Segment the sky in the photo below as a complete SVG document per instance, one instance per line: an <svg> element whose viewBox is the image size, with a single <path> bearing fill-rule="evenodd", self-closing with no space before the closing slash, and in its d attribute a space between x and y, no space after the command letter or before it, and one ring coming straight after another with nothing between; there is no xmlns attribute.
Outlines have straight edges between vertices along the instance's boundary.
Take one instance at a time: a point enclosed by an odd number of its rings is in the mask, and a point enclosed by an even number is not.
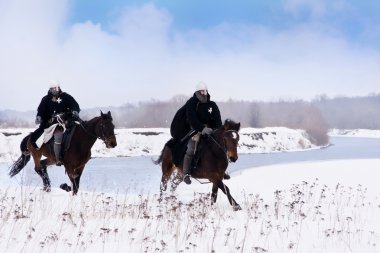
<svg viewBox="0 0 380 253"><path fill-rule="evenodd" d="M380 92L380 2L375 0L282 0L274 1L240 0L236 1L216 0L205 1L195 0L168 1L118 0L64 0L60 1L38 0L34 1L20 0L9 1L0 0L0 110L36 110L41 99L47 92L50 80L59 80L62 90L74 96L82 108L113 106L152 100L168 100L177 95L191 96L197 83L201 81L207 83L212 100L223 101L230 99L254 101L275 101L279 99L302 99L309 100L323 94L329 97L342 96L362 96Z"/></svg>

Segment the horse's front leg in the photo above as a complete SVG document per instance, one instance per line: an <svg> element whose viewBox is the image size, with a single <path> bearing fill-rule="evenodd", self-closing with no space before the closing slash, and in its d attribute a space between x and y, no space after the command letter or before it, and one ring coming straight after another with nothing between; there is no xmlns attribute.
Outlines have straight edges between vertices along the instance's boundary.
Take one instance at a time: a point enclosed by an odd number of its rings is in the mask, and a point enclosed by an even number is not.
<svg viewBox="0 0 380 253"><path fill-rule="evenodd" d="M69 178L72 184L72 187L73 195L76 195L79 189L80 181L80 179L84 166L73 171L77 172L76 173L72 173L68 174L69 176Z"/></svg>
<svg viewBox="0 0 380 253"><path fill-rule="evenodd" d="M226 194L230 204L233 206L233 210L236 211L243 209L240 206L231 195L228 187L220 180L217 183L218 187Z"/></svg>
<svg viewBox="0 0 380 253"><path fill-rule="evenodd" d="M49 176L47 172L47 162L46 160L42 160L39 165L40 166L36 166L35 169L36 173L41 177L43 184L43 190L47 192L50 192L51 190L51 184Z"/></svg>
<svg viewBox="0 0 380 253"><path fill-rule="evenodd" d="M73 195L76 195L79 189L80 179L80 175L77 175L73 176L69 176L69 178L72 184L72 187Z"/></svg>
<svg viewBox="0 0 380 253"><path fill-rule="evenodd" d="M217 184L213 183L212 191L211 196L211 204L214 204L216 201L217 200L218 186Z"/></svg>

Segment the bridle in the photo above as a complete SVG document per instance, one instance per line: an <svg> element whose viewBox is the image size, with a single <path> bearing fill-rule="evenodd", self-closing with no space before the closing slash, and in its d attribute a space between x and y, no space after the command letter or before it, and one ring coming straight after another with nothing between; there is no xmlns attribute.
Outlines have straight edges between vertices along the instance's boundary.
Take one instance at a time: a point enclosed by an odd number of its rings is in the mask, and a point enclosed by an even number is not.
<svg viewBox="0 0 380 253"><path fill-rule="evenodd" d="M100 125L101 132L101 136L98 136L98 138L102 140L105 144L110 138L115 137L115 134L113 134L107 137L108 136L105 136L104 126L103 119Z"/></svg>
<svg viewBox="0 0 380 253"><path fill-rule="evenodd" d="M227 157L227 150L228 152L227 145L225 139L225 137L223 137L223 146L211 135L209 135L209 136L214 143L222 150L223 150L223 151L226 155ZM224 135L225 134L229 132L232 132L237 134L238 136L238 131L236 130L228 130L224 131ZM228 157L227 158L228 160Z"/></svg>
<svg viewBox="0 0 380 253"><path fill-rule="evenodd" d="M104 131L104 126L103 119L101 119L100 130L100 135L97 135L90 132L84 127L83 122L82 120L79 125L80 125L87 135L94 137L101 140L105 143L107 143L107 141L111 138L116 136L114 134L110 136L106 137Z"/></svg>

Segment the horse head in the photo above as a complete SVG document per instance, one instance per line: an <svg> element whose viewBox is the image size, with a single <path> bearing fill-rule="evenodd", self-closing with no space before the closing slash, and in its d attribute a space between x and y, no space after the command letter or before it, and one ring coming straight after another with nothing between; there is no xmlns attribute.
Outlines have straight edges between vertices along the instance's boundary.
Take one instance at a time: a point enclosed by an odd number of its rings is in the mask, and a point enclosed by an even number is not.
<svg viewBox="0 0 380 253"><path fill-rule="evenodd" d="M101 115L97 125L97 130L96 132L98 137L102 140L103 140L106 145L107 148L113 148L117 146L117 143L114 131L115 126L114 125L112 121L113 120L110 111L104 114L101 110Z"/></svg>
<svg viewBox="0 0 380 253"><path fill-rule="evenodd" d="M233 162L235 162L238 158L238 154L237 150L238 144L240 137L238 132L240 129L240 123L237 123L229 119L226 119L223 126L224 132L224 138L227 155L228 159Z"/></svg>

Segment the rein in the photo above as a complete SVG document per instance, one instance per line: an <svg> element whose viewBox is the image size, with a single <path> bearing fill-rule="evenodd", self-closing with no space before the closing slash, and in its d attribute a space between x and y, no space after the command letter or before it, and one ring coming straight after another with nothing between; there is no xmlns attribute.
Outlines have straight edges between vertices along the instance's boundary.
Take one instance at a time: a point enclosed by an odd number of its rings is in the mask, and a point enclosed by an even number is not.
<svg viewBox="0 0 380 253"><path fill-rule="evenodd" d="M227 151L226 143L223 137L223 141L224 147L222 147L218 141L216 141L214 137L210 135L208 136L213 140L216 145L217 143L217 146L225 152ZM235 130L228 130L223 133L232 132L238 133L237 132L236 130Z"/></svg>
<svg viewBox="0 0 380 253"><path fill-rule="evenodd" d="M213 183L211 181L205 182L200 181L198 178L193 178L201 184L208 184Z"/></svg>
<svg viewBox="0 0 380 253"><path fill-rule="evenodd" d="M104 134L103 128L103 124L101 124L101 131L102 137L98 136L95 134L93 134L86 129L83 124L83 121L81 120L79 125L80 125L86 134L90 136L94 137L103 141L104 143L106 140L106 138Z"/></svg>

